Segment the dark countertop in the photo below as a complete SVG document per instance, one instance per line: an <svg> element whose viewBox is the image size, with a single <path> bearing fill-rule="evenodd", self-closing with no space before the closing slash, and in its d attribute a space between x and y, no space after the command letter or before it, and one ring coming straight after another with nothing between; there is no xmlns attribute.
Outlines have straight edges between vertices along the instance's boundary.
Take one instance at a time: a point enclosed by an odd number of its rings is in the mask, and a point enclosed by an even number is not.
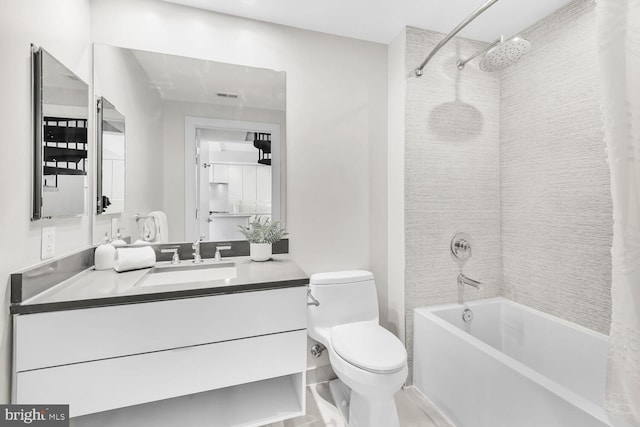
<svg viewBox="0 0 640 427"><path fill-rule="evenodd" d="M92 267L20 303L11 304L11 314L25 314L116 305L223 294L302 286L307 286L309 277L286 255L274 255L272 261L262 262L252 262L249 257L230 257L222 259L224 264L235 263L237 273L235 278L153 286L140 286L141 282L150 274L151 268L120 273L111 270L96 271ZM170 267L168 262L160 262L155 265ZM204 259L205 264L216 263L210 259ZM188 266L190 261L183 261L182 266Z"/></svg>

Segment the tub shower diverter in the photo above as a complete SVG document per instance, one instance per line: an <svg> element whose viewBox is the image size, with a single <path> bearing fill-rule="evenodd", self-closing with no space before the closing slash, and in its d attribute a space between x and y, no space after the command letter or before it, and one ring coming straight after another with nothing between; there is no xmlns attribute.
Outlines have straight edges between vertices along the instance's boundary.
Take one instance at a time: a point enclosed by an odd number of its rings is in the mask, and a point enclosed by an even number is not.
<svg viewBox="0 0 640 427"><path fill-rule="evenodd" d="M237 277L237 271L235 263L231 262L226 262L222 263L209 263L185 265L173 265L155 266L134 286L151 286L172 285L185 283L204 282L219 280L232 279Z"/></svg>

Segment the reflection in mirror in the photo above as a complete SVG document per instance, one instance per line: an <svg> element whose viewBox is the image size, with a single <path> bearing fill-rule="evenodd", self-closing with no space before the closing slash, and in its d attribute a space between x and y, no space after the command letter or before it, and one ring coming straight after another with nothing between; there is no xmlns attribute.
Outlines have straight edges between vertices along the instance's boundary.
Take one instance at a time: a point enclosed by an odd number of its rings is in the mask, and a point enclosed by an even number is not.
<svg viewBox="0 0 640 427"><path fill-rule="evenodd" d="M47 218L78 216L85 213L85 197L87 185L87 157L88 85L43 49L32 45L33 121L34 133L33 204L32 220Z"/></svg>
<svg viewBox="0 0 640 427"><path fill-rule="evenodd" d="M135 220L136 215L143 218L158 212L166 217L166 228L169 241L193 241L198 236L205 234L205 240L245 240L236 233L238 220L245 222L254 215L263 214L281 222L285 220L286 193L284 152L285 140L285 72L94 44L94 90L110 100L126 118L126 163L125 208L121 222L134 242L154 233L143 233ZM226 166L227 182L218 182ZM98 242L101 233L96 233L93 240ZM256 135L266 140L256 143Z"/></svg>
<svg viewBox="0 0 640 427"><path fill-rule="evenodd" d="M259 216L282 222L283 217L280 213L278 204L274 205L273 200L279 198L278 183L280 176L271 170L280 170L280 127L276 124L230 120L191 118L187 119L187 130L195 129L195 149L187 142L184 156L193 151L200 153L191 167L186 164L187 176L195 176L197 189L195 204L186 203L185 217L197 207L197 211L201 213L194 227L186 226L185 235L204 235L207 240L219 241L230 240L243 240L244 236L239 231L238 225L247 227L254 217ZM188 171L195 167L195 172Z"/></svg>
<svg viewBox="0 0 640 427"><path fill-rule="evenodd" d="M102 97L98 101L97 142L97 214L104 214L120 213L124 211L125 193L125 117L108 101Z"/></svg>

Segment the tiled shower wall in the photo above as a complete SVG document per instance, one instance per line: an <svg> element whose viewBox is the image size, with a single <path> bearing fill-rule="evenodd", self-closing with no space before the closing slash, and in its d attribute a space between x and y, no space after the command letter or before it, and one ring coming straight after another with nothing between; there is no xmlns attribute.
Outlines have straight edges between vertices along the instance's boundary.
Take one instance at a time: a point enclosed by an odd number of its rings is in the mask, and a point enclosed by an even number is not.
<svg viewBox="0 0 640 427"><path fill-rule="evenodd" d="M595 3L591 0L576 0L522 33L533 44L530 52L519 62L501 73L482 73L474 60L461 72L454 66L457 57L467 57L484 44L454 37L428 64L422 77L414 78L413 70L444 35L407 27L405 143L405 301L407 349L411 359L413 348L413 308L457 301L456 276L460 270L449 254L449 242L454 233L462 230L473 236L473 256L464 268L464 273L487 284L484 293L466 287L466 300L500 295L604 333L608 332L610 317L610 253L612 222L609 173L603 141L595 21Z"/></svg>
<svg viewBox="0 0 640 427"><path fill-rule="evenodd" d="M610 318L610 287L612 223L612 211L609 187L609 173L603 141L596 34L595 2L591 0L576 0L523 33L532 45L531 51L518 63L502 72L500 106L500 147L502 242L505 296L516 301L604 333L608 333Z"/></svg>
<svg viewBox="0 0 640 427"><path fill-rule="evenodd" d="M405 287L406 343L410 360L413 349L413 309L417 307L457 301L457 287L456 278L460 271L449 250L450 240L456 232L468 232L473 240L473 255L464 268L464 274L487 284L482 294L469 287L465 290L467 299L495 296L501 294L499 148L499 80L496 74L484 73L471 65L462 71L457 69L456 62L459 57L467 57L484 47L484 43L457 38L448 43L424 69L424 76L416 78L413 71L429 52L442 38L443 34L407 27L405 65L407 72L405 130L405 242L406 248Z"/></svg>

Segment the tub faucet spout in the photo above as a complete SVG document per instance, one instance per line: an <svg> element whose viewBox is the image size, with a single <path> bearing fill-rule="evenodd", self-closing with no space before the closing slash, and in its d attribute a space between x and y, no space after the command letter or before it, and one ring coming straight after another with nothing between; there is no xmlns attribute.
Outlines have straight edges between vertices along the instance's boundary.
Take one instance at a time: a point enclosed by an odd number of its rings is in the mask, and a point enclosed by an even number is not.
<svg viewBox="0 0 640 427"><path fill-rule="evenodd" d="M457 278L457 283L460 285L468 285L473 287L479 290L479 291L483 291L484 287L482 283L473 279L470 278L461 273L460 273Z"/></svg>

